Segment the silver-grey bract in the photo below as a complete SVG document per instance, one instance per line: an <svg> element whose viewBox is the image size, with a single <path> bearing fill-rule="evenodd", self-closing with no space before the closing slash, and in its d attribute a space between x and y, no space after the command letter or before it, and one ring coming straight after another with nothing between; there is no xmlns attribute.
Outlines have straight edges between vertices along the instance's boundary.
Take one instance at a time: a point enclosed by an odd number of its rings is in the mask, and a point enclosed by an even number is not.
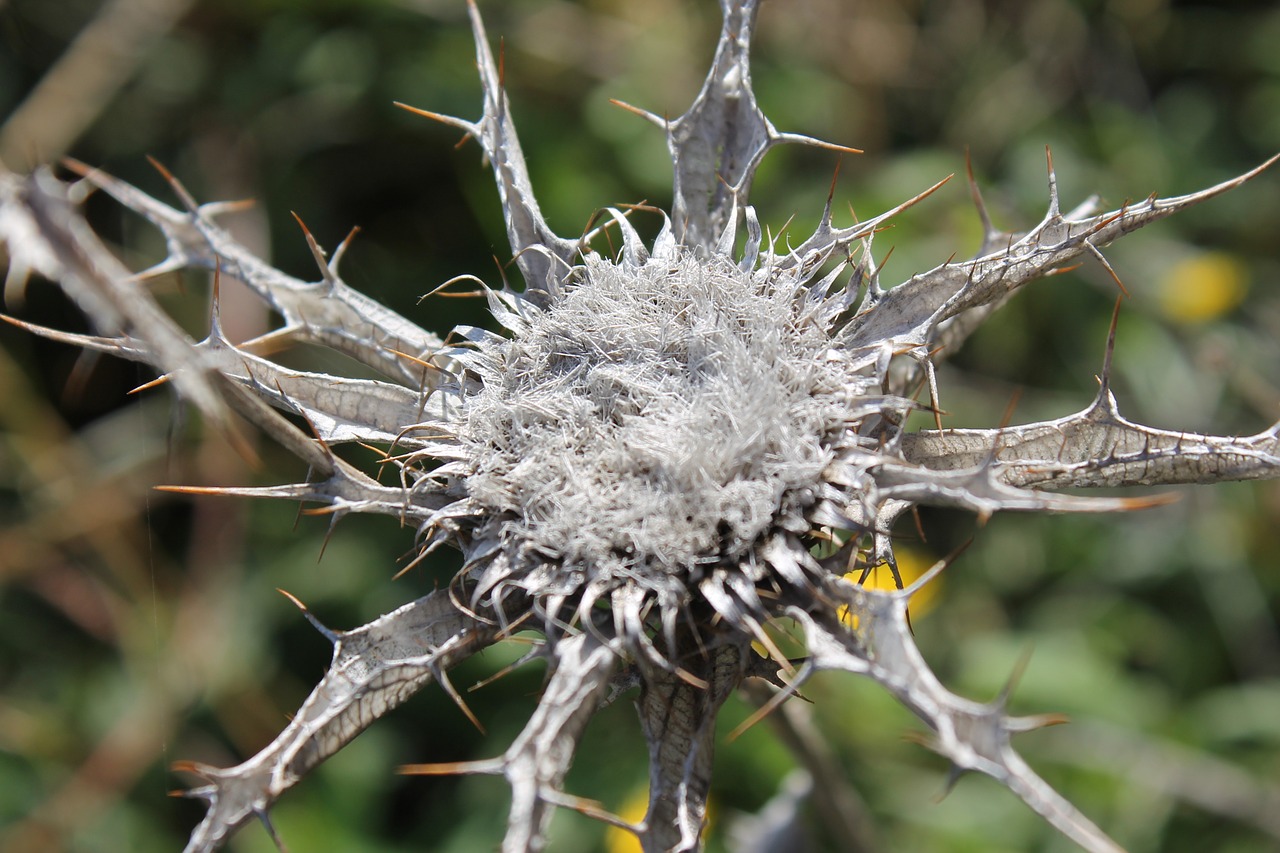
<svg viewBox="0 0 1280 853"><path fill-rule="evenodd" d="M171 178L182 207L170 207L103 173L80 167L83 179L150 221L168 240L166 260L137 276L108 253L76 209L85 184L64 185L48 172L0 176L0 236L9 246L11 278L33 271L60 283L100 328L100 338L31 327L37 333L153 365L214 423L240 412L310 464L308 483L202 491L324 502L336 518L352 512L390 513L415 526L423 554L447 543L464 558L453 584L349 632L323 630L335 645L329 671L275 742L236 768L188 767L208 781L188 793L209 804L186 849L210 851L368 725L430 682L443 685L451 666L518 630L539 630L550 673L537 710L504 755L489 761L422 770L503 774L513 793L504 851L542 850L552 809L568 805L622 823L561 789L578 740L592 714L633 684L651 761L650 809L634 830L647 850L699 850L705 822L716 712L746 677L771 681L781 702L820 669L858 673L878 681L930 727L930 744L960 771L977 770L1000 781L1062 832L1089 850L1116 850L1116 844L1021 761L1009 738L1057 718L1010 718L1001 699L984 705L952 695L934 676L912 642L907 601L943 564L897 594L870 590L844 576L896 562L890 532L900 515L920 504L960 506L985 516L998 510L1115 511L1150 501L1060 495L1060 488L1212 482L1277 476L1277 428L1243 439L1160 431L1124 419L1108 387L1108 363L1092 406L1055 421L985 430L905 430L918 386L937 404L934 368L1026 283L1099 251L1121 235L1237 186L1274 162L1203 192L1097 212L1092 201L1063 214L1050 165L1049 210L1027 233L1001 233L987 219L980 252L885 288L871 259L870 240L883 223L933 190L851 228L835 228L828 210L812 236L782 251L763 231L747 195L763 155L777 143L826 144L775 130L755 104L747 56L757 2L722 0L724 23L714 63L691 109L671 122L634 108L666 133L675 173L673 207L653 245L644 245L623 212L607 211L623 250L613 258L552 232L539 212L478 12L471 6L485 105L477 122L430 114L476 138L492 166L524 290L489 290L490 312L506 334L460 327L445 341L349 288L309 234L322 277L314 283L292 278L253 256L216 224L219 205L199 205ZM298 372L257 355L263 341L232 345L214 320L208 338L194 343L159 309L142 281L184 268L214 269L244 281L284 319L268 337L330 346L382 372L380 381ZM400 484L386 486L329 451L349 440L381 444ZM785 661L765 629L778 620L796 627L806 646L803 659ZM314 437L291 424L276 409L306 417Z"/></svg>

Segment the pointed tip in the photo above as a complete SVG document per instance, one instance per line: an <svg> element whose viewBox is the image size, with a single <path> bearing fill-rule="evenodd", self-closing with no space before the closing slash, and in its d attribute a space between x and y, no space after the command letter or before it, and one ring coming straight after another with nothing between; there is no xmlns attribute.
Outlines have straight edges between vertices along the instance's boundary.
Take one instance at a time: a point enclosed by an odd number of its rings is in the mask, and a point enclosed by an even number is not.
<svg viewBox="0 0 1280 853"><path fill-rule="evenodd" d="M1056 220L1061 218L1060 209L1060 204L1057 178L1050 146L1046 144L1045 148L1050 195L1049 208L1046 219Z"/></svg>
<svg viewBox="0 0 1280 853"><path fill-rule="evenodd" d="M281 588L277 587L275 591L287 598L292 603L301 611L304 613L310 612L303 602L291 593Z"/></svg>
<svg viewBox="0 0 1280 853"><path fill-rule="evenodd" d="M554 798L548 798L557 805L571 809L586 817L598 820L633 834L639 836L642 830L636 825L611 812L599 801L573 795L560 791L556 791Z"/></svg>
<svg viewBox="0 0 1280 853"><path fill-rule="evenodd" d="M216 202L207 202L199 205L199 213L211 218L227 214L240 212L255 208L258 204L257 200L250 198Z"/></svg>
<svg viewBox="0 0 1280 853"><path fill-rule="evenodd" d="M299 609L310 624L332 644L336 645L342 639L342 633L332 630L322 623L296 596L281 588L276 588L276 591L285 597Z"/></svg>
<svg viewBox="0 0 1280 853"><path fill-rule="evenodd" d="M1069 724L1072 722L1070 715L1063 713L1045 713L1023 718L1026 724L1033 729L1045 728Z"/></svg>
<svg viewBox="0 0 1280 853"><path fill-rule="evenodd" d="M505 37L499 37L499 48L497 61L498 81L498 86L500 90L505 89Z"/></svg>
<svg viewBox="0 0 1280 853"><path fill-rule="evenodd" d="M1134 511L1155 508L1169 505L1179 502L1182 498L1181 494L1174 492L1168 492L1149 496L1120 498L1116 499L1120 511Z"/></svg>
<svg viewBox="0 0 1280 853"><path fill-rule="evenodd" d="M224 334L221 319L221 257L215 262L213 279L211 289L210 315L208 340L221 344L226 343L227 339Z"/></svg>
<svg viewBox="0 0 1280 853"><path fill-rule="evenodd" d="M180 271L186 268L186 262L181 257L170 257L132 275L131 280L138 282L146 282L172 272Z"/></svg>
<svg viewBox="0 0 1280 853"><path fill-rule="evenodd" d="M670 123L668 119L646 110L618 99L610 98L610 103L647 121L664 130L668 129Z"/></svg>
<svg viewBox="0 0 1280 853"><path fill-rule="evenodd" d="M798 690L795 685L800 682L801 678L795 677L781 689L729 733L726 739L726 743L732 743L779 708L790 697L799 695Z"/></svg>
<svg viewBox="0 0 1280 853"><path fill-rule="evenodd" d="M270 819L267 809L262 807L254 807L252 810L255 816L257 817L276 847L278 853L287 853L287 849L277 833L275 828Z"/></svg>
<svg viewBox="0 0 1280 853"><path fill-rule="evenodd" d="M343 508L332 505L326 505L321 507L301 508L299 512L300 516L314 517L327 516L343 512Z"/></svg>
<svg viewBox="0 0 1280 853"><path fill-rule="evenodd" d="M171 761L169 768L172 772L185 773L197 776L207 781L213 781L217 776L217 769L205 763L184 759Z"/></svg>
<svg viewBox="0 0 1280 853"><path fill-rule="evenodd" d="M695 675L683 667L675 666L674 673L680 680L700 690L710 690L710 682Z"/></svg>
<svg viewBox="0 0 1280 853"><path fill-rule="evenodd" d="M486 729L458 691L454 687L444 670L435 673L436 680L444 691L451 699L477 731L482 735L487 734Z"/></svg>
<svg viewBox="0 0 1280 853"><path fill-rule="evenodd" d="M290 214L301 228L305 236L310 237L312 236L310 231L304 221L296 211L290 210Z"/></svg>
<svg viewBox="0 0 1280 853"><path fill-rule="evenodd" d="M330 516L330 521L318 553L316 561L318 565L323 559L337 524L345 514L345 512L333 506L333 511Z"/></svg>
<svg viewBox="0 0 1280 853"><path fill-rule="evenodd" d="M302 230L309 249L325 283L331 287L335 286L338 282L333 262L327 259L323 249L298 213L291 210L291 214Z"/></svg>
<svg viewBox="0 0 1280 853"><path fill-rule="evenodd" d="M172 772L184 772L199 775L199 766L195 761L185 760L176 760L170 763L169 767Z"/></svg>
<svg viewBox="0 0 1280 853"><path fill-rule="evenodd" d="M157 485L152 487L157 491L180 494L219 495L225 495L231 493L235 491L224 487L212 487L169 485Z"/></svg>
<svg viewBox="0 0 1280 853"><path fill-rule="evenodd" d="M154 379L137 386L126 392L129 395L135 395L165 384L171 380L172 374L164 374Z"/></svg>
<svg viewBox="0 0 1280 853"><path fill-rule="evenodd" d="M188 212L194 215L198 215L200 206L185 187L167 167L151 154L144 155L150 165L156 170L169 185Z"/></svg>
<svg viewBox="0 0 1280 853"><path fill-rule="evenodd" d="M862 154L866 152L862 149L832 142L805 135L793 133L775 133L772 138L773 144L783 143L788 144L797 144L832 151L843 154Z"/></svg>
<svg viewBox="0 0 1280 853"><path fill-rule="evenodd" d="M330 267L336 272L338 265L356 236L360 233L361 227L357 225L351 228L347 235L334 250L330 263Z"/></svg>
<svg viewBox="0 0 1280 853"><path fill-rule="evenodd" d="M995 706L1003 711L1026 671L1034 651L1033 644L1028 644L1016 662L1008 678L995 699Z"/></svg>
<svg viewBox="0 0 1280 853"><path fill-rule="evenodd" d="M1104 361L1100 378L1099 399L1106 399L1110 394L1110 382L1118 324L1118 319L1122 302L1122 297L1117 297L1110 320L1104 354Z"/></svg>
<svg viewBox="0 0 1280 853"><path fill-rule="evenodd" d="M984 232L982 249L984 254L989 243L998 237L1000 233L995 227L991 219L990 214L974 174L970 150L966 145L965 152L965 164L966 176L971 198L979 217Z"/></svg>
<svg viewBox="0 0 1280 853"><path fill-rule="evenodd" d="M393 101L394 106L416 115L428 118L432 120L447 124L451 124L454 120L447 116L431 111L415 107L399 101Z"/></svg>
<svg viewBox="0 0 1280 853"><path fill-rule="evenodd" d="M1013 391L999 422L998 430L1002 431L1009 427L1012 422L1013 418L1024 392L1023 386L1018 386ZM993 446L991 455L988 460L988 464L995 462L998 444Z"/></svg>
<svg viewBox="0 0 1280 853"><path fill-rule="evenodd" d="M143 155L148 162L165 180L170 182L175 180L174 176L165 165L150 153Z"/></svg>
<svg viewBox="0 0 1280 853"><path fill-rule="evenodd" d="M327 497L314 495L314 486L304 484L260 487L186 486L188 485L160 485L152 487L157 491L180 494L221 496L228 497L268 498L296 500L327 500Z"/></svg>
<svg viewBox="0 0 1280 853"><path fill-rule="evenodd" d="M501 775L505 764L501 758L466 761L411 764L400 765L395 772L401 775L424 775L431 776L454 775Z"/></svg>
<svg viewBox="0 0 1280 853"><path fill-rule="evenodd" d="M935 797L935 803L941 803L954 789L956 785L966 772L966 770L953 762L949 765L947 778L942 789Z"/></svg>
<svg viewBox="0 0 1280 853"><path fill-rule="evenodd" d="M842 161L842 157L837 157L827 195L821 220L824 225L830 225L832 217L831 214L833 201L841 169Z"/></svg>
<svg viewBox="0 0 1280 853"><path fill-rule="evenodd" d="M954 549L946 556L935 563L908 586L895 593L909 600L954 563L972 544L975 539L971 537Z"/></svg>
<svg viewBox="0 0 1280 853"><path fill-rule="evenodd" d="M89 177L99 170L71 156L62 156L59 161L63 166L81 177Z"/></svg>
<svg viewBox="0 0 1280 853"><path fill-rule="evenodd" d="M1108 273L1124 298L1129 298L1130 294L1114 268L1100 250L1087 238L1083 243L1084 247L1095 257ZM1078 268L1079 264L1069 267L1064 267L1053 270L1051 274L1065 273Z"/></svg>

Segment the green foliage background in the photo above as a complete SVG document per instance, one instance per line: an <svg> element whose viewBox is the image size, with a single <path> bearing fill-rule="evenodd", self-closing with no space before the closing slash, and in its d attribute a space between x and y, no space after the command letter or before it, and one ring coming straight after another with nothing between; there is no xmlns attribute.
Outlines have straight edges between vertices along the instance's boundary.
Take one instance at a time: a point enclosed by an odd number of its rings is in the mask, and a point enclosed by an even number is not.
<svg viewBox="0 0 1280 853"><path fill-rule="evenodd" d="M270 740L328 664L328 647L275 588L289 589L332 627L355 626L442 583L455 568L447 557L392 582L413 537L386 518L344 520L319 556L327 522L287 507L154 493L151 485L281 483L304 473L268 445L253 467L154 390L126 400L124 391L151 378L130 364L94 360L6 327L0 339L0 850L155 851L179 849L201 808L164 794L192 782L166 769L177 758L234 764ZM1179 490L1179 503L1123 518L997 517L980 530L968 515L922 513L923 551L937 558L971 535L976 543L944 577L935 608L915 620L921 649L948 686L979 699L995 695L1023 653L1033 652L1014 699L1015 712L1068 712L1075 722L1021 739L1029 762L1132 851L1263 851L1280 847L1280 487L1268 483ZM842 161L836 200L870 216L963 167L966 147L999 225L1031 225L1046 204L1044 147L1051 145L1067 208L1098 190L1106 203L1196 190L1253 166L1280 148L1280 10L1271 2L1203 4L1148 0L1044 0L1040 2L772 0L762 9L753 78L764 109L777 126L867 149ZM350 284L439 332L478 316L474 302L418 298L450 277L471 272L495 283L508 256L496 195L473 143L452 149L458 134L392 107L392 100L472 118L480 97L463 0L202 0L144 55L68 152L167 198L145 155L161 160L201 199L257 198L235 227L283 269L309 277L312 263L289 211L297 211L326 247L362 226L343 269ZM715 4L689 0L483 2L491 37L505 44L506 80L541 204L557 231L576 234L602 204L669 203L669 161L655 129L608 104L612 97L675 116L691 101L709 61L720 19ZM1275 175L1127 240L1107 254L1132 294L1122 311L1114 381L1125 412L1155 426L1245 433L1263 429L1280 415L1280 190ZM429 690L374 727L279 803L273 820L291 850L490 850L501 837L506 793L500 780L397 777L395 766L499 754L534 707L542 670L535 664L466 696L487 731L478 733L438 690ZM964 779L942 803L946 766L901 734L920 726L872 685L822 678L804 690L832 749L870 806L886 850L1069 850L1012 796L985 779ZM994 425L1021 388L1015 421L1067 415L1091 400L1116 286L1096 263L1034 285L942 372L948 426ZM0 2L0 116L10 114L102 8L90 0ZM877 240L887 283L976 248L980 232L962 181L955 181ZM615 810L644 791L643 744L627 701L595 720L569 786ZM837 162L829 152L783 149L768 158L753 197L765 223L801 236L817 219ZM715 847L738 812L760 809L793 764L765 723L718 752ZM1208 251L1221 252L1251 289L1241 308L1194 323L1161 312L1172 269ZM155 234L102 199L90 200L94 221L138 268L163 256ZM38 281L6 313L72 330L85 324L50 287ZM198 335L206 320L208 281L190 276L157 283L167 305ZM604 850L602 827L572 813L556 821L555 851ZM522 652L515 646L489 652L454 675L461 688L494 674ZM268 318L229 288L226 320L247 336ZM272 850L265 832L249 826L230 845L234 851ZM726 711L726 732L751 710L740 703ZM345 367L299 351L294 363ZM813 849L841 848L817 832Z"/></svg>

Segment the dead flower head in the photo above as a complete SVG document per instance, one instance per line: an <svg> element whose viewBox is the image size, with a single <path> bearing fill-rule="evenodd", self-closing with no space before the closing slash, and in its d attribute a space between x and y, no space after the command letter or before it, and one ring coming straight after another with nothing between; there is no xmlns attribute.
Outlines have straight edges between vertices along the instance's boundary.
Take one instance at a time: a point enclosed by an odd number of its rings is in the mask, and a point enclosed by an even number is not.
<svg viewBox="0 0 1280 853"><path fill-rule="evenodd" d="M632 107L666 134L675 171L673 207L655 241L645 245L622 210L608 209L601 227L576 240L554 235L539 212L478 12L470 7L484 92L483 116L474 122L427 113L477 139L493 168L523 289L488 290L491 313L504 332L459 327L445 341L349 289L309 234L322 279L306 283L271 268L239 245L173 180L184 208L174 209L105 174L81 167L83 178L151 221L168 238L169 256L149 273L201 267L242 279L284 318L274 335L333 347L381 371L380 382L296 372L225 340L216 322L205 341L192 345L82 223L69 190L46 173L0 182L0 233L9 243L14 274L31 268L61 283L103 329L104 338L42 333L153 364L210 417L222 422L229 406L256 422L310 464L313 477L297 485L206 491L322 502L334 513L385 512L416 526L423 554L444 544L462 551L462 565L451 585L354 630L326 633L336 646L330 670L278 739L243 764L225 769L187 765L208 782L188 793L209 803L187 850L211 850L374 720L432 681L450 691L448 668L518 630L537 629L550 673L538 708L510 749L494 760L417 770L503 774L514 792L504 850L541 850L552 808L567 805L618 821L561 789L579 737L593 712L634 683L652 765L648 814L632 829L648 850L698 850L705 821L716 711L746 677L772 681L780 703L817 670L844 670L877 680L930 726L929 744L957 767L994 776L1069 837L1093 851L1117 848L1019 759L1009 738L1055 718L1011 718L1002 705L960 699L938 683L914 645L907 621L907 601L941 566L907 589L882 593L845 576L896 565L890 530L901 515L920 504L957 506L985 516L999 510L1108 511L1137 507L1142 501L1060 495L1062 487L1146 485L1275 476L1276 430L1243 439L1164 432L1122 418L1103 374L1098 398L1085 410L1058 420L993 430L905 430L908 413L938 405L934 367L1025 284L1099 251L1129 231L1235 187L1265 167L1203 192L1096 212L1091 204L1061 213L1050 162L1049 210L1029 232L1004 234L989 224L979 253L884 287L872 258L871 239L887 220L937 188L862 223L836 228L828 210L811 237L785 246L765 232L748 200L753 175L768 149L783 143L836 147L774 129L755 104L747 56L757 2L724 0L724 25L713 65L691 109L672 122ZM388 486L333 455L330 445L355 440L381 445L400 478ZM785 622L803 639L804 657L787 661L767 629ZM616 257L592 249L605 228L621 238ZM305 416L314 439L274 409Z"/></svg>

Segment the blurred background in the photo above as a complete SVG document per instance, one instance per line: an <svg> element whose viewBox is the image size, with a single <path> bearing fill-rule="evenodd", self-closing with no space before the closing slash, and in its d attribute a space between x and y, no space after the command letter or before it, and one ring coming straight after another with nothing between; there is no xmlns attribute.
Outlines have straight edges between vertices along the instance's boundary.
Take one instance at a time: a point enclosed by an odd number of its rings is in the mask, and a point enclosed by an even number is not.
<svg viewBox="0 0 1280 853"><path fill-rule="evenodd" d="M457 567L448 556L392 582L414 540L390 518L348 518L321 551L327 521L298 515L295 506L159 494L154 484L237 485L294 481L304 472L265 441L253 467L159 390L125 396L152 376L132 364L89 357L6 326L0 330L0 850L175 851L201 816L199 803L164 796L195 781L167 770L179 758L232 765L269 742L326 668L330 648L275 588L291 591L333 628L353 627L444 582ZM68 154L170 199L147 154L166 164L200 200L254 198L257 206L227 221L243 241L284 270L310 279L314 268L290 210L328 247L361 226L343 269L347 282L437 332L482 317L474 302L418 297L462 272L495 282L509 254L490 174L458 132L394 108L393 101L473 119L480 107L463 0L0 0L0 158L15 171ZM914 614L924 656L953 691L981 700L995 696L1025 653L1031 657L1011 704L1016 713L1066 712L1073 723L1021 737L1018 747L1037 770L1131 851L1280 850L1280 485L1265 483L1176 489L1177 503L1120 518L997 516L980 529L970 515L929 511L903 529L904 545L925 566L971 536L975 542ZM1015 229L1037 222L1046 205L1045 145L1051 146L1066 209L1098 191L1106 204L1193 191L1248 169L1280 149L1280 11L1273 2L765 0L754 55L754 88L775 126L867 150L842 161L835 206L869 217L964 167L966 149L998 226ZM716 43L719 9L707 0L482 1L491 41L502 41L511 100L542 208L557 232L576 235L603 204L670 203L670 164L659 132L608 103L614 97L674 117L695 95ZM1126 239L1107 254L1131 294L1121 312L1113 383L1125 414L1153 426L1245 434L1264 429L1280 415L1280 172ZM501 838L507 795L501 780L397 777L396 765L495 756L507 746L534 706L543 671L533 665L466 696L487 731L480 733L434 688L381 721L284 798L272 816L290 850L492 850ZM864 800L882 850L1055 851L1072 849L1009 793L985 778L964 778L945 799L946 763L903 736L922 727L876 686L847 677L815 679L804 708ZM1015 422L1068 415L1092 400L1116 286L1096 262L1032 285L941 372L947 426L995 426L1016 396ZM955 180L876 239L886 284L976 249L981 233L963 180ZM710 850L733 849L732 828L774 796L794 764L767 721L718 749ZM623 700L594 720L568 786L618 812L644 806L644 747L631 707ZM765 160L752 199L769 227L802 238L817 220L838 159L830 151L780 149ZM93 223L135 269L163 258L163 245L146 224L96 196L88 204ZM51 286L6 293L5 313L73 331L87 326ZM207 323L209 281L191 273L155 282L164 304L196 335ZM554 825L554 851L632 850L599 824L567 812ZM227 282L223 320L240 339L269 327L271 317ZM460 689L492 675L522 652L498 647L453 675ZM274 850L262 828L246 826L230 850ZM814 821L802 850L846 849ZM315 352L295 352L292 364L347 369ZM752 711L734 699L721 720L727 733Z"/></svg>

